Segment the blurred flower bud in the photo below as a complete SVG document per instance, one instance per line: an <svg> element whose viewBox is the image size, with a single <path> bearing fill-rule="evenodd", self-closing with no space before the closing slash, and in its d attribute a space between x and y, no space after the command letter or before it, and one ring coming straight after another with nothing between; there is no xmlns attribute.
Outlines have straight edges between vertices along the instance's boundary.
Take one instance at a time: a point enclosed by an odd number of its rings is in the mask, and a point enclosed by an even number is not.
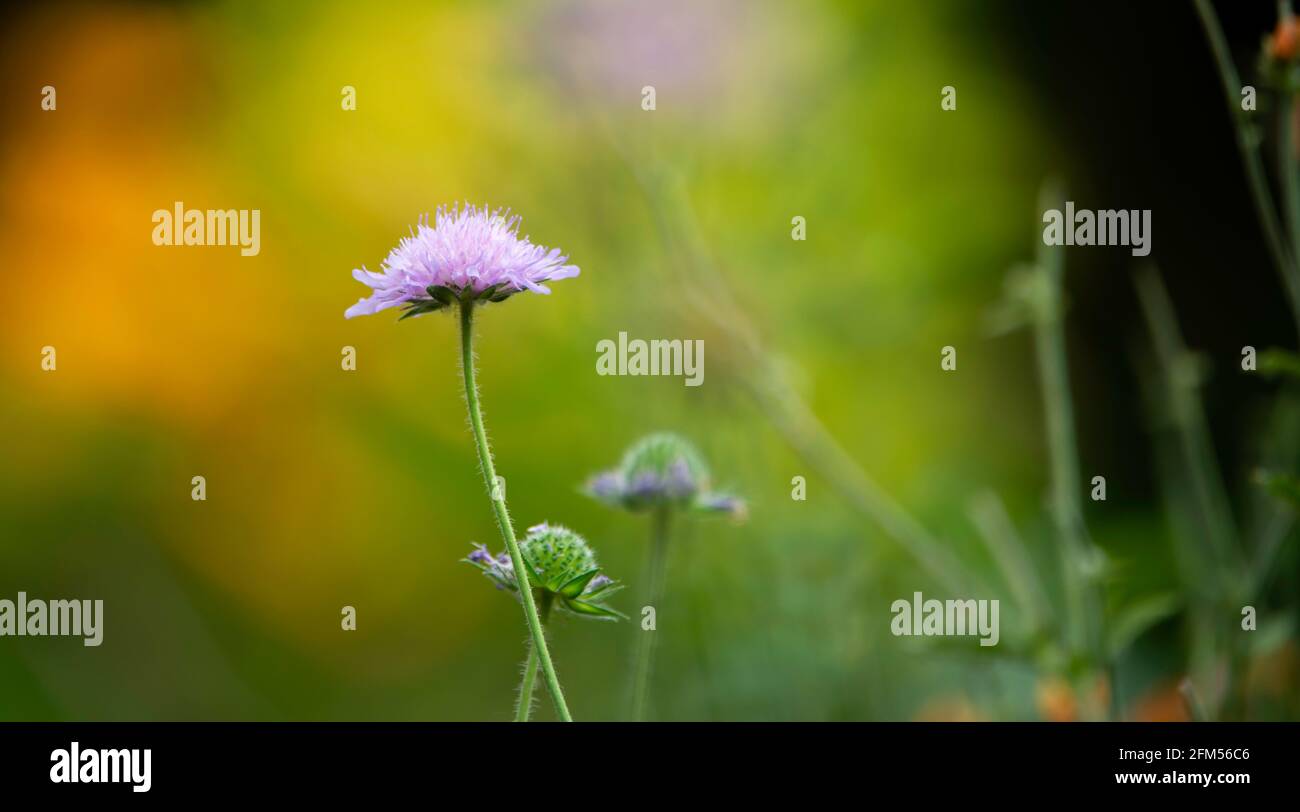
<svg viewBox="0 0 1300 812"><path fill-rule="evenodd" d="M520 541L520 551L533 589L554 595L560 608L573 614L597 619L616 620L625 616L604 604L606 599L622 589L623 585L600 573L593 551L584 538L567 528L543 523L530 528L527 537ZM478 545L464 560L477 568L499 588L517 592L518 588L514 569L506 552L493 557L483 545Z"/></svg>
<svg viewBox="0 0 1300 812"><path fill-rule="evenodd" d="M1268 40L1268 51L1273 58L1279 61L1291 61L1295 59L1300 48L1300 32L1295 15L1288 13L1280 17L1273 33Z"/></svg>
<svg viewBox="0 0 1300 812"><path fill-rule="evenodd" d="M634 512L660 508L681 508L703 513L723 513L738 519L744 518L746 509L744 501L733 495L711 491L709 471L701 456L687 440L671 433L658 433L642 438L628 450L617 468L596 475L588 481L584 492L598 501Z"/></svg>

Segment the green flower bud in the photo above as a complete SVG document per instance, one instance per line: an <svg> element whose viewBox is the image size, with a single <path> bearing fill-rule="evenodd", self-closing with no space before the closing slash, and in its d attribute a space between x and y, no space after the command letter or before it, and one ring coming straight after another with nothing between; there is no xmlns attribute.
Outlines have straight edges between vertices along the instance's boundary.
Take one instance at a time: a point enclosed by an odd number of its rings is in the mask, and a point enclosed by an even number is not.
<svg viewBox="0 0 1300 812"><path fill-rule="evenodd" d="M591 547L581 536L565 527L543 523L530 528L526 537L520 541L520 552L528 573L529 583L535 592L553 595L559 608L573 614L597 619L616 620L626 616L604 604L605 600L622 589L623 585L602 574ZM505 552L493 557L481 544L464 561L478 568L499 588L517 592L518 587L512 562Z"/></svg>

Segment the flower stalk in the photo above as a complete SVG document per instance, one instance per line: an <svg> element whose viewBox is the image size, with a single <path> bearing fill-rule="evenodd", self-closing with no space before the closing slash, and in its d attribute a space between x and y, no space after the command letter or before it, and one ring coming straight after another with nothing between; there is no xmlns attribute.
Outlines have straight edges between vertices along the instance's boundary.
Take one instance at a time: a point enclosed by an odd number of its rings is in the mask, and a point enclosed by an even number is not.
<svg viewBox="0 0 1300 812"><path fill-rule="evenodd" d="M514 570L524 614L531 637L530 659L537 657L556 711L562 721L572 721L546 642L543 627L528 579L527 573L507 508L504 494L500 488L495 488L496 474L481 412L475 376L472 329L473 325L474 300L466 295L459 303L462 353L462 371L470 420L482 471L497 522ZM531 684L528 689L531 696Z"/></svg>
<svg viewBox="0 0 1300 812"><path fill-rule="evenodd" d="M677 510L686 516L725 515L742 522L748 514L744 500L733 494L712 489L708 465L690 442L677 435L665 432L644 436L628 449L617 467L597 474L586 483L585 492L596 501L635 514L649 513L651 520L651 535L646 574L645 604L658 611L664 594L671 518ZM654 629L643 629L636 643L630 676L631 692L631 717L635 722L644 720L648 708L655 647Z"/></svg>
<svg viewBox="0 0 1300 812"><path fill-rule="evenodd" d="M671 513L668 508L662 507L655 510L652 518L651 543L647 568L648 580L645 605L654 607L656 612L662 599L667 563ZM655 634L644 629L638 640L633 666L632 721L644 721L649 701L649 687L653 670L655 643Z"/></svg>
<svg viewBox="0 0 1300 812"><path fill-rule="evenodd" d="M533 690L535 683L539 660L537 647L530 642L529 651L520 685L518 702L515 719L516 722L527 722L530 718L533 701ZM541 597L540 620L544 627L548 620L553 602L553 594L544 592Z"/></svg>

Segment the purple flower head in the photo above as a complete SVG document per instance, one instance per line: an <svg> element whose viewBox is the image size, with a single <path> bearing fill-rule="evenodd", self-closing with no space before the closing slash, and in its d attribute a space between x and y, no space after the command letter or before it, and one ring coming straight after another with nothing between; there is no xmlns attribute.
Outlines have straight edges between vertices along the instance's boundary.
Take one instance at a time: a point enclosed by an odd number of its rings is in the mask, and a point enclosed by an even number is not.
<svg viewBox="0 0 1300 812"><path fill-rule="evenodd" d="M481 570L494 584L499 589L516 589L513 566L508 555L504 552L495 557L490 554L485 545L475 544L475 548L464 560Z"/></svg>
<svg viewBox="0 0 1300 812"><path fill-rule="evenodd" d="M744 501L734 495L711 491L708 469L699 453L687 440L673 434L661 433L642 438L627 451L618 467L593 476L584 487L587 495L603 503L635 512L656 509L680 509L703 513L723 513L739 520L746 516Z"/></svg>
<svg viewBox="0 0 1300 812"><path fill-rule="evenodd" d="M671 499L680 499L689 498L695 494L697 490L696 476L687 458L683 456L675 459L669 466L663 482L664 490Z"/></svg>
<svg viewBox="0 0 1300 812"><path fill-rule="evenodd" d="M558 249L547 249L518 236L520 218L505 211L468 206L437 209L432 228L424 216L410 236L404 237L383 262L381 274L363 268L353 271L354 278L374 289L374 293L346 310L345 317L368 315L402 305L406 311L402 317L416 316L451 305L454 301L476 300L501 301L523 290L546 294L551 290L541 283L578 276L579 272Z"/></svg>

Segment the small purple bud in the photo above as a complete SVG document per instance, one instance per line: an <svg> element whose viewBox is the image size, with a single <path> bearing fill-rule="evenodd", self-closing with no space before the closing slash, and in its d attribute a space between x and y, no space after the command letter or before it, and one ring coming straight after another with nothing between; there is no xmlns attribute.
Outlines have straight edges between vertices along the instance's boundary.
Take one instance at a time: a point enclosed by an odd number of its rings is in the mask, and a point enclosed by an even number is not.
<svg viewBox="0 0 1300 812"><path fill-rule="evenodd" d="M636 477L627 489L628 494L636 498L644 498L656 496L661 490L659 479L653 472L643 472Z"/></svg>
<svg viewBox="0 0 1300 812"><path fill-rule="evenodd" d="M622 478L617 472L604 472L591 479L586 486L588 493L597 499L606 500L618 499L622 494L624 490Z"/></svg>
<svg viewBox="0 0 1300 812"><path fill-rule="evenodd" d="M670 466L665 487L666 494L671 498L675 499L687 497L694 493L696 486L687 461L679 456Z"/></svg>
<svg viewBox="0 0 1300 812"><path fill-rule="evenodd" d="M709 511L725 513L739 520L747 517L747 506L743 499L727 494L706 494L696 503L699 508Z"/></svg>

